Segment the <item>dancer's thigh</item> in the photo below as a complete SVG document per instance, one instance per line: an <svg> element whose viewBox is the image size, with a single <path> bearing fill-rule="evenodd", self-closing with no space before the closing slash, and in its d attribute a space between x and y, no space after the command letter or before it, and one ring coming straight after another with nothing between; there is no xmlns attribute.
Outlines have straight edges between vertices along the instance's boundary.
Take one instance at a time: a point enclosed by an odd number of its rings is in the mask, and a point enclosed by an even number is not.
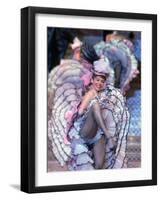
<svg viewBox="0 0 161 200"><path fill-rule="evenodd" d="M93 115L92 109L90 109L87 115L87 117L81 129L80 133L83 137L88 138L92 138L96 135L98 128L98 126Z"/></svg>

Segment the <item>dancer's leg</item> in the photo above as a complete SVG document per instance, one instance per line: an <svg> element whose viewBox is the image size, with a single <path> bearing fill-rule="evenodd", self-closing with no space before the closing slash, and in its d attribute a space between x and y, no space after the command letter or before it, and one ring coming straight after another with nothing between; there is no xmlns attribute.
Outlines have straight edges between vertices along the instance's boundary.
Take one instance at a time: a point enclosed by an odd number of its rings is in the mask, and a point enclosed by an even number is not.
<svg viewBox="0 0 161 200"><path fill-rule="evenodd" d="M95 169L103 169L105 158L105 138L103 135L96 144L95 143L93 147L94 161L95 165Z"/></svg>
<svg viewBox="0 0 161 200"><path fill-rule="evenodd" d="M100 106L98 102L95 102L92 107L93 115L96 122L99 128L101 128L104 133L108 139L110 136L104 122L102 115Z"/></svg>
<svg viewBox="0 0 161 200"><path fill-rule="evenodd" d="M110 137L108 133L108 131L104 123L103 118L101 113L101 109L99 103L97 102L95 102L91 107L88 113L88 115L86 120L80 132L80 134L84 137L91 138L95 136L97 132L98 128L98 127L102 129L102 130L108 139Z"/></svg>
<svg viewBox="0 0 161 200"><path fill-rule="evenodd" d="M92 138L96 135L98 128L98 126L96 122L95 123L95 119L93 115L93 111L92 106L89 111L85 122L83 126L80 131L80 135L85 138L91 139Z"/></svg>

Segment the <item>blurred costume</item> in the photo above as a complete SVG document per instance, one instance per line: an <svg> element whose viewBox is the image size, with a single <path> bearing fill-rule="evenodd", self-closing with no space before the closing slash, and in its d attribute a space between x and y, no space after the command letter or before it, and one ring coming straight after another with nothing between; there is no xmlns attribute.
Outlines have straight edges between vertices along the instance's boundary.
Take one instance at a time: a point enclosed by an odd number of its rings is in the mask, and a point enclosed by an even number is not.
<svg viewBox="0 0 161 200"><path fill-rule="evenodd" d="M106 42L102 41L103 42L97 43L94 47L96 52L99 57L103 57L107 58L110 61L111 71L108 85L109 84L116 86L114 87L120 88L123 93L123 94L128 90L130 86L130 82L136 77L139 72L137 68L138 68L138 64L136 59L134 55L134 47L130 40L125 39L123 36L115 35L116 34L111 34L106 36Z"/></svg>

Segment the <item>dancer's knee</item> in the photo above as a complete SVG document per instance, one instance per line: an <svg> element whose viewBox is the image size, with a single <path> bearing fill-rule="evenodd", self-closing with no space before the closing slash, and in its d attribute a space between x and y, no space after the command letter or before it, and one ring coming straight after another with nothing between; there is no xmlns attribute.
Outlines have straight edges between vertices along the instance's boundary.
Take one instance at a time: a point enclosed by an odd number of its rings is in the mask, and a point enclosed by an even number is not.
<svg viewBox="0 0 161 200"><path fill-rule="evenodd" d="M93 109L94 113L96 113L100 111L100 106L98 101L94 102L92 106L92 111Z"/></svg>

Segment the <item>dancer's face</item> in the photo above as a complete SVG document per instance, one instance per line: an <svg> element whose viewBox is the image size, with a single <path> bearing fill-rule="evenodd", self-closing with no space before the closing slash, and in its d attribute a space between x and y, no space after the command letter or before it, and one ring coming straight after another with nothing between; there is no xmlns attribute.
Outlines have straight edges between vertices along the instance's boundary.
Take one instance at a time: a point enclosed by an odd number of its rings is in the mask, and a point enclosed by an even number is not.
<svg viewBox="0 0 161 200"><path fill-rule="evenodd" d="M93 79L93 86L96 91L102 91L100 90L104 89L105 84L106 80L103 76L95 76Z"/></svg>

